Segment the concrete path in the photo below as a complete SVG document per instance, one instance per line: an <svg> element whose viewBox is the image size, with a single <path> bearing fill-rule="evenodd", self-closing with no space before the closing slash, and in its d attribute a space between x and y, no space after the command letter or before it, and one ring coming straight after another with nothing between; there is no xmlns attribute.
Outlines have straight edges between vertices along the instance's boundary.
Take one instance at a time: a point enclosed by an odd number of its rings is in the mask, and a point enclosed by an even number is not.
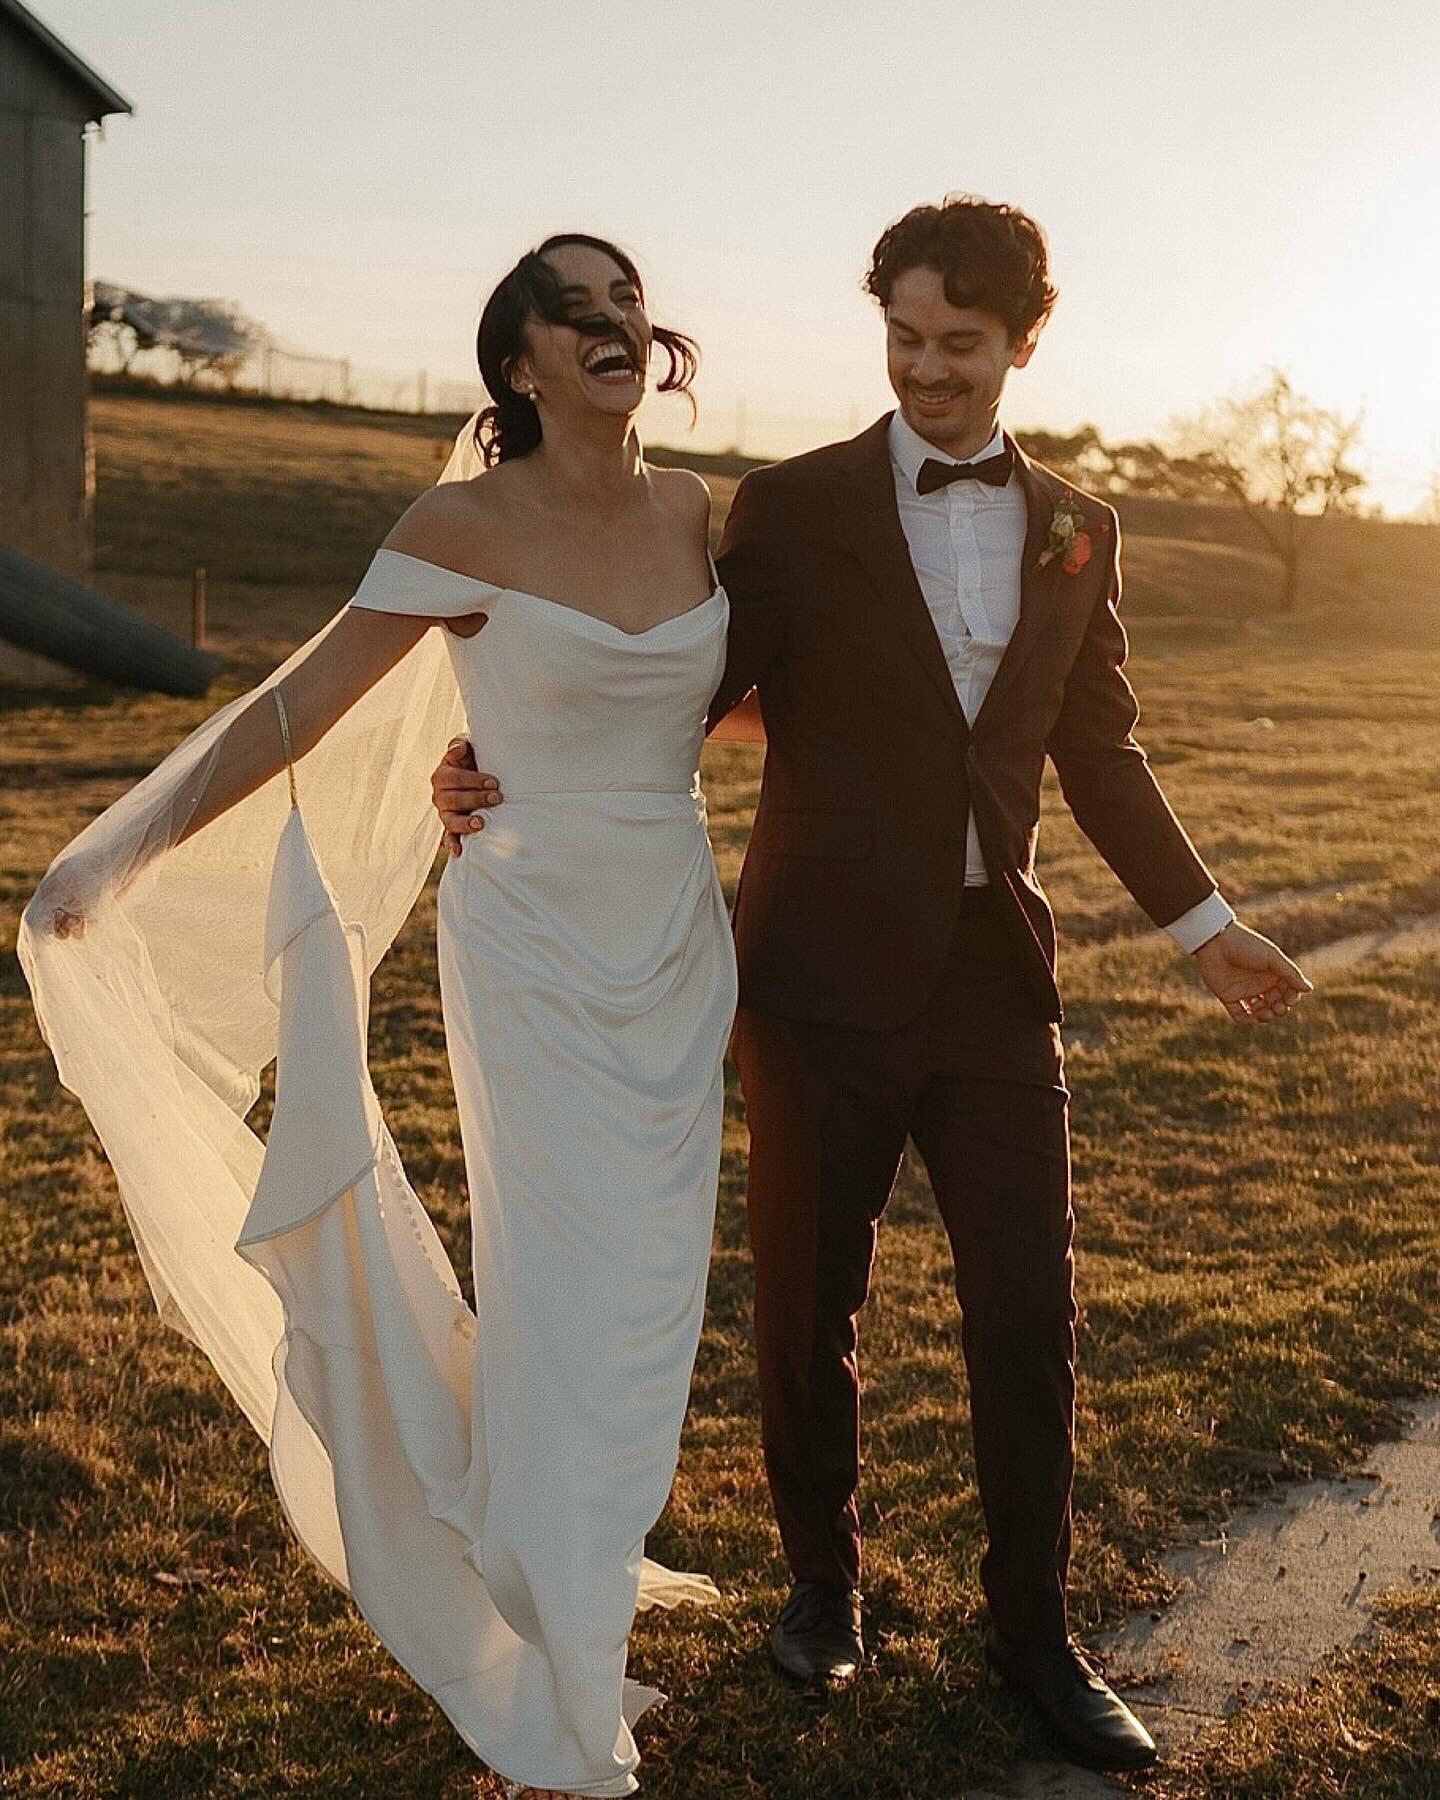
<svg viewBox="0 0 1440 1800"><path fill-rule="evenodd" d="M1377 1447L1360 1475L1290 1488L1275 1502L1243 1509L1217 1538L1170 1554L1163 1561L1182 1589L1158 1619L1149 1614L1132 1616L1119 1631L1096 1643L1107 1659L1110 1680L1171 1736L1186 1735L1209 1718L1226 1716L1263 1694L1269 1683L1302 1681L1321 1657L1360 1638L1370 1623L1372 1596L1389 1585L1410 1585L1440 1573L1440 1399L1414 1410L1402 1438Z"/></svg>
<svg viewBox="0 0 1440 1800"><path fill-rule="evenodd" d="M1350 935L1304 953L1299 959L1306 972L1314 977L1325 976L1393 953L1406 954L1440 953L1440 914L1430 914L1379 929Z"/></svg>
<svg viewBox="0 0 1440 1800"><path fill-rule="evenodd" d="M1181 1586L1163 1612L1132 1615L1120 1629L1094 1641L1111 1683L1143 1717L1164 1750L1265 1697L1275 1683L1302 1682L1321 1658L1360 1639L1370 1624L1372 1597L1387 1586L1409 1586L1440 1574L1440 1398L1412 1410L1401 1438L1377 1447L1360 1475L1289 1488L1275 1499L1240 1510L1217 1537L1166 1554L1164 1564ZM1000 1785L967 1791L965 1800L1094 1800L1128 1791L1119 1784L1060 1763L1019 1764Z"/></svg>

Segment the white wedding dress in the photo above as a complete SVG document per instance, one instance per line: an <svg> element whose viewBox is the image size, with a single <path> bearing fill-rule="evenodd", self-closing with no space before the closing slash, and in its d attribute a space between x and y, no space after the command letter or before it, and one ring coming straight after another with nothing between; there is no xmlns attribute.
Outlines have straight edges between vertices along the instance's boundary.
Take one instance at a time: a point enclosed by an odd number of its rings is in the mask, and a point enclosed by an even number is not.
<svg viewBox="0 0 1440 1800"><path fill-rule="evenodd" d="M20 952L63 1080L83 1099L109 1154L161 1312L200 1342L270 1444L275 1485L295 1532L483 1760L512 1781L602 1796L635 1790L632 1724L656 1694L624 1678L635 1605L714 1600L713 1584L645 1561L643 1541L668 1496L700 1327L719 1166L724 1054L736 997L733 949L696 774L706 709L723 667L728 605L723 590L647 632L630 635L583 612L382 549L350 605L488 623L470 635L433 631L296 766L288 811L283 776L185 841L144 854L118 900L85 883L110 842L166 839L222 740L226 709L63 854L25 915ZM365 1068L367 978L414 900L439 836L422 779L458 723L456 696L506 799L443 872L438 907L439 979L472 1208L475 1312L466 1307L438 1237L406 1180ZM94 913L81 943L57 941L43 923L68 881ZM278 1051L275 1113L264 1148L243 1122L265 1061Z"/></svg>

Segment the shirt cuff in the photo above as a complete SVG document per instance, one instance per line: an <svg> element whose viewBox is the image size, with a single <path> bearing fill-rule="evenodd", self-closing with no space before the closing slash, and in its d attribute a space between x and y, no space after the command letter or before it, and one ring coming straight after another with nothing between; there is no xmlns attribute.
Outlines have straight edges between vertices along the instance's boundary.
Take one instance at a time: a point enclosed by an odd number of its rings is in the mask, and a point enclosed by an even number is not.
<svg viewBox="0 0 1440 1800"><path fill-rule="evenodd" d="M1183 952L1192 953L1235 920L1236 914L1217 889L1203 901L1183 914L1164 928Z"/></svg>

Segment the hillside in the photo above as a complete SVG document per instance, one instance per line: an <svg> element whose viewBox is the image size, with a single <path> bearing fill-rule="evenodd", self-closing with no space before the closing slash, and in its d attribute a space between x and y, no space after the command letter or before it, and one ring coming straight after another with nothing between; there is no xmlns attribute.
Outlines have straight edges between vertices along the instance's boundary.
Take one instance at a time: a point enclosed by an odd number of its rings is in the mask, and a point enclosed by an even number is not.
<svg viewBox="0 0 1440 1800"><path fill-rule="evenodd" d="M110 576L188 576L198 563L220 580L341 589L356 580L393 519L438 472L461 421L262 401L234 401L140 389L96 394L92 411L97 466L96 565L101 587ZM1212 620L1266 613L1272 604L1273 568L1240 515L1227 508L1134 498L1120 507L1126 538L1127 613ZM1318 524L1304 589L1306 614L1355 609L1382 632L1440 629L1440 529L1339 518ZM732 460L665 450L656 458L700 469L712 486L717 532L737 483Z"/></svg>

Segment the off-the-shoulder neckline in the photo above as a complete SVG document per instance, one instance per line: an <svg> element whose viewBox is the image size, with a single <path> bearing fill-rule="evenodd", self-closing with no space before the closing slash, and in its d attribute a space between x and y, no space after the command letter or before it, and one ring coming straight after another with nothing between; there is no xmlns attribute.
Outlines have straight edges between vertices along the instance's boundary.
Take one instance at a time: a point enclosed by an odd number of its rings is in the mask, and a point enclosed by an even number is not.
<svg viewBox="0 0 1440 1800"><path fill-rule="evenodd" d="M508 595L531 600L623 638L634 640L648 637L670 625L692 616L711 604L724 593L713 558L707 550L707 563L716 581L709 594L699 602L638 632L631 632L583 609L528 591L493 583L420 557L382 545L376 553L402 558L431 572L498 595Z"/></svg>

